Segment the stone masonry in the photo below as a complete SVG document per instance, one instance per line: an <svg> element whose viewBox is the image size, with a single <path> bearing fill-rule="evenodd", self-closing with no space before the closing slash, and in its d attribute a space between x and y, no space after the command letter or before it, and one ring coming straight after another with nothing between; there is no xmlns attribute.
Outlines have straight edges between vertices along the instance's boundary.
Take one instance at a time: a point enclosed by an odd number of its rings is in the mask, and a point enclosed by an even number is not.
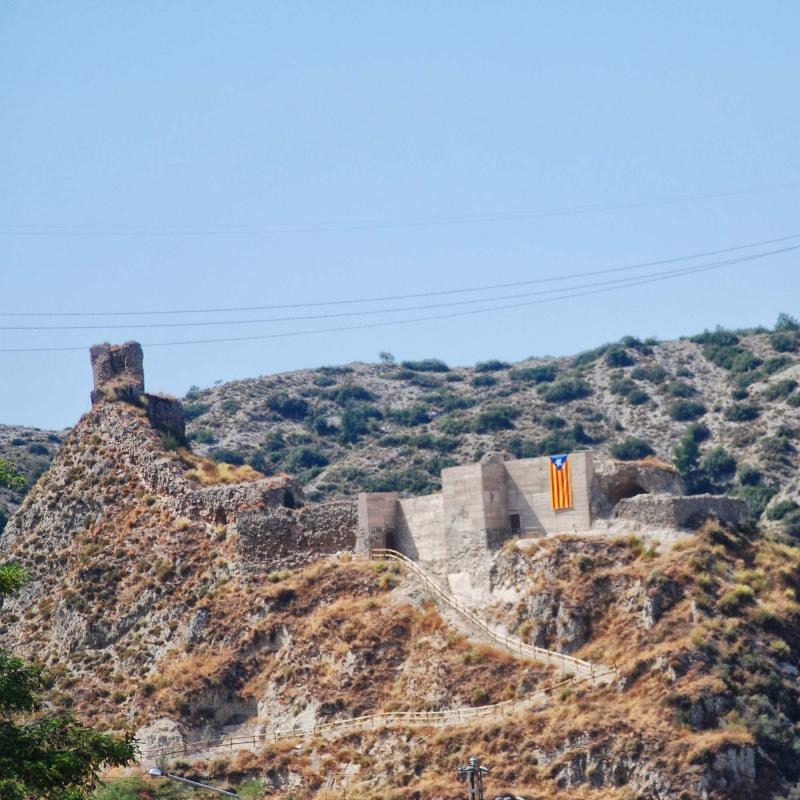
<svg viewBox="0 0 800 800"><path fill-rule="evenodd" d="M744 500L736 498L706 494L702 495L684 496L656 495L640 494L621 500L617 505L614 512L615 517L658 527L680 529L695 529L708 519L712 518L733 526L740 524L747 514L747 506Z"/></svg>
<svg viewBox="0 0 800 800"><path fill-rule="evenodd" d="M107 343L94 345L90 350L94 387L91 393L92 406L104 401L121 401L145 407L151 424L161 432L168 432L180 443L185 443L185 422L182 404L175 398L166 395L145 393L142 346L137 342L129 341L118 346Z"/></svg>

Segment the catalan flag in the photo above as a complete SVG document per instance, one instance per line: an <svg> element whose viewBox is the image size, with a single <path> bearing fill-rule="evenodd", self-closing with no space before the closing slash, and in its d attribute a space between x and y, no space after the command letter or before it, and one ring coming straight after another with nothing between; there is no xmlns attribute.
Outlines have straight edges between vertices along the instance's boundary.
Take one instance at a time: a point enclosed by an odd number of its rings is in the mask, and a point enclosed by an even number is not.
<svg viewBox="0 0 800 800"><path fill-rule="evenodd" d="M570 466L567 454L550 456L549 470L550 480L551 506L553 510L568 509L573 508Z"/></svg>

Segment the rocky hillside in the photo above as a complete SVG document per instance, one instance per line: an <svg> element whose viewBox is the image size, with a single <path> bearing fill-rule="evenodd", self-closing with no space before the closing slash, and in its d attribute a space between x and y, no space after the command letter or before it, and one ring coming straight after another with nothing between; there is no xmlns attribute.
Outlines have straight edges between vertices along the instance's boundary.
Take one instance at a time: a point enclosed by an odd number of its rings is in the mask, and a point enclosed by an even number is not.
<svg viewBox="0 0 800 800"><path fill-rule="evenodd" d="M800 430L800 334L796 322L783 317L774 331L715 331L688 339L660 343L629 338L571 358L552 359L534 358L514 364L491 360L471 368L452 368L435 358L416 362L341 365L238 381L203 390L193 388L184 400L195 450L253 466L266 473L283 470L298 475L309 498L318 499L370 490L396 490L420 494L438 489L441 468L474 461L489 450L503 450L517 457L590 448L622 458L637 458L652 453L671 462L679 445L678 465L692 491L732 492L746 498L757 517L772 498L774 503L797 494L797 441Z"/></svg>
<svg viewBox="0 0 800 800"><path fill-rule="evenodd" d="M0 612L0 644L42 661L53 675L51 701L104 728L135 728L144 744L335 720L388 710L424 711L478 706L521 696L557 680L551 667L497 652L440 613L418 580L387 564L359 562L346 553L327 556L342 538L331 537L329 507L305 504L293 479L281 474L264 480L250 467L219 464L177 449L152 426L144 407L103 400L79 422L0 537L0 558L22 563L31 580ZM276 798L324 798L331 787L363 800L452 799L462 796L453 769L475 750L492 764L492 786L532 798L767 798L796 792L800 746L800 603L800 550L785 532L729 531L712 522L669 548L627 536L512 542L493 554L490 603L480 613L527 642L619 667L611 685L575 684L516 716L452 728L385 728L286 742L227 755L199 751L173 767L183 773L237 783L255 779ZM578 378L588 385L604 372L636 368L606 365L607 351ZM355 403L378 406L363 397L324 422L345 431ZM448 412L473 427L490 406ZM685 350L710 369L694 342L660 346ZM644 365L646 345L629 345L624 352ZM289 562L284 553L288 540L306 557ZM547 400L529 388L519 392L537 404ZM545 386L568 385L559 371ZM464 438L474 443L489 435L472 430ZM265 522L250 530L253 514Z"/></svg>
<svg viewBox="0 0 800 800"><path fill-rule="evenodd" d="M47 468L66 435L66 432L56 432L18 426L0 425L0 459L12 463L24 479L25 485L17 491L0 486L0 533L3 530L9 518L19 506L25 494Z"/></svg>

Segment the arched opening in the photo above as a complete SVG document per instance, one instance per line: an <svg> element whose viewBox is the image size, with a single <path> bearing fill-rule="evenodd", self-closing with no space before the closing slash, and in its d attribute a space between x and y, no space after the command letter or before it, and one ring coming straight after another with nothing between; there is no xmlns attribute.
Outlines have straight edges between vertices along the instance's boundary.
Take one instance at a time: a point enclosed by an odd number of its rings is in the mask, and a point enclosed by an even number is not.
<svg viewBox="0 0 800 800"><path fill-rule="evenodd" d="M385 547L392 550L397 550L397 546L395 533L392 529L386 532Z"/></svg>
<svg viewBox="0 0 800 800"><path fill-rule="evenodd" d="M293 509L297 507L297 504L294 495L291 490L287 488L284 490L282 502L283 506L289 509Z"/></svg>
<svg viewBox="0 0 800 800"><path fill-rule="evenodd" d="M616 506L622 499L633 497L642 494L646 494L647 490L630 477L621 477L608 487L607 494L608 498L612 506Z"/></svg>

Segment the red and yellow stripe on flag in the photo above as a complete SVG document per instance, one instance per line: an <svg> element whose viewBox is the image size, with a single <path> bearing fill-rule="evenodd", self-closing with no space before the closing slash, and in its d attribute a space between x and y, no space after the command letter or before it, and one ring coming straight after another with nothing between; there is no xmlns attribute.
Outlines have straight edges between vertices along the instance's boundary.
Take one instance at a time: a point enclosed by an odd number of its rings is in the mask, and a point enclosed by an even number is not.
<svg viewBox="0 0 800 800"><path fill-rule="evenodd" d="M570 466L567 454L550 456L549 470L550 480L551 506L553 510L573 508Z"/></svg>

